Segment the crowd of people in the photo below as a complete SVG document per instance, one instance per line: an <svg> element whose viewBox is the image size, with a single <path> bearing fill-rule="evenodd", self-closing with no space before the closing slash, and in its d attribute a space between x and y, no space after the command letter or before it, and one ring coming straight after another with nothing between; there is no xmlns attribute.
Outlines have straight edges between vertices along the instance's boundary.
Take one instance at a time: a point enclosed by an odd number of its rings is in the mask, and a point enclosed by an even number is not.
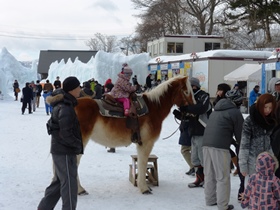
<svg viewBox="0 0 280 210"><path fill-rule="evenodd" d="M25 109L28 107L29 115L36 111L40 104L40 97L43 95L46 114L49 115L52 111L52 106L46 101L47 97L51 95L54 90L62 88L62 84L58 75L55 80L52 84L48 79L42 85L38 79L35 84L34 81L26 82L25 87L21 90L19 84L16 79L13 84L13 88L15 99L13 100L18 101L20 91L21 93L20 101L23 103L21 109L23 114L25 113ZM107 93L111 92L115 84L114 85L110 77L107 79L104 85L100 84L98 81L92 78L87 81L83 82L81 86L81 92L79 97L90 97L94 99L100 99ZM123 67L123 69L118 76L118 78L121 76L129 75L128 79L123 80L127 82L129 88L130 84L132 88L132 92L141 93L147 90L151 89L155 87L162 82L160 79L156 80L152 74L148 74L144 85L139 84L137 79L137 75L132 76L132 71L128 74L123 71L123 70L127 71L127 69ZM115 95L115 91L118 86L119 82L123 88L123 81L118 81L117 79L115 89L112 93L116 99L121 97ZM132 83L129 82L132 78ZM116 100L122 100L121 98ZM126 116L129 113L125 113Z"/></svg>
<svg viewBox="0 0 280 210"><path fill-rule="evenodd" d="M280 209L280 196L279 192L280 176L280 172L278 168L278 163L280 159L280 101L278 97L280 90L280 78L275 84L275 92L262 94L258 94L260 86L256 85L250 94L250 98L249 115L244 119L239 108L244 101L243 94L237 84L232 88L227 84L223 83L219 84L217 88L217 95L213 103L213 112L211 113L208 107L210 106L209 94L200 89L200 84L198 78L191 78L190 80L196 102L194 105L187 105L173 111L175 118L181 120L180 129L181 132L179 142L182 145L181 152L189 167L189 171L185 174L192 175L195 173L196 178L194 182L187 185L191 188L204 186L205 202L207 206L217 206L219 210L229 210L235 207L229 203L230 197L230 175L232 162L236 167L236 172L233 174L238 174L240 181L240 186L238 192L236 192L237 198L243 208L254 209ZM231 149L235 147L235 152Z"/></svg>
<svg viewBox="0 0 280 210"><path fill-rule="evenodd" d="M190 168L185 174L195 176L195 180L187 185L190 189L200 187L204 189L205 201L206 206L216 206L220 210L229 210L234 209L233 205L229 204L231 191L230 176L232 165L236 166L234 174L239 176L240 186L236 197L243 208L256 209L280 209L280 196L279 192L280 180L280 171L277 166L280 159L280 102L280 79L275 84L275 92L271 93L259 94L259 85L255 86L250 95L249 115L244 119L239 108L243 102L243 94L236 85L231 89L230 85L222 83L217 86L216 98L211 103L210 94L201 89L199 78L191 77L190 81L196 103L182 106L173 111L174 116L180 120L180 137L181 153ZM40 96L43 95L45 103L46 114L52 116L48 122L52 138L51 151L54 164L55 177L49 187L46 188L45 195L38 206L38 210L54 208L61 196L63 206L74 210L77 203L77 171L76 160L76 155L84 153L79 125L74 109L78 97L88 97L94 99L100 99L106 94L110 94L124 106L123 115L128 117L130 105L128 98L130 94L141 89L136 76L132 77L133 71L128 65L124 64L114 85L109 77L103 86L93 79L83 82L82 88L76 77L68 77L61 83L58 76L53 84L48 81L42 86L39 81L27 82L22 90L22 106L21 110L23 115L28 104L29 115L39 107ZM152 75L149 74L146 79L146 89L152 88ZM16 80L13 86L16 100L18 100L19 86ZM115 152L115 148L109 148L108 152Z"/></svg>

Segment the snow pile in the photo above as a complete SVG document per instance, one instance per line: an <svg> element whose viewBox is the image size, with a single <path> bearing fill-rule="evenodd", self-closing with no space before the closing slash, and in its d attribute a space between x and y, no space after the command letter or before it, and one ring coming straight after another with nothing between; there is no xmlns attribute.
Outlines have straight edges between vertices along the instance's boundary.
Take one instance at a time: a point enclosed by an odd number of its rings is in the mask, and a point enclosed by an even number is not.
<svg viewBox="0 0 280 210"><path fill-rule="evenodd" d="M62 82L67 76L75 76L82 82L87 81L92 78L96 79L100 84L104 84L107 79L111 77L113 84L117 79L117 75L121 70L123 63L127 63L131 67L133 71L133 75L137 75L138 81L139 83L144 85L146 77L148 74L148 64L150 57L148 53L144 53L133 55L127 56L120 54L107 53L103 51L99 51L94 58L92 57L88 63L83 63L76 58L73 63L70 58L66 63L63 59L59 62L55 62L50 65L49 73L47 78L51 82L55 81L56 77L59 76Z"/></svg>
<svg viewBox="0 0 280 210"><path fill-rule="evenodd" d="M14 80L18 80L20 87L23 87L26 82L36 81L38 79L37 70L37 62L33 61L31 70L30 68L28 68L24 67L20 62L16 60L14 56L10 54L6 48L3 48L0 54L0 90L4 96L5 97L9 97L7 93L13 90L13 86Z"/></svg>

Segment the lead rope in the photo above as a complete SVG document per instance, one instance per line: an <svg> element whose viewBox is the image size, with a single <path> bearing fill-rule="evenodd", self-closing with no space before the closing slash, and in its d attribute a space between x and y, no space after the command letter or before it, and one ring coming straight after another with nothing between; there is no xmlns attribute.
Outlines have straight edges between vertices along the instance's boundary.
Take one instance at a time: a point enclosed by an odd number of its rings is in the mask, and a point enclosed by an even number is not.
<svg viewBox="0 0 280 210"><path fill-rule="evenodd" d="M177 120L174 115L175 122L179 125L177 129L171 134L168 136L161 139L164 140L165 140L169 138L175 134L178 130L180 126L180 125L177 121Z"/></svg>

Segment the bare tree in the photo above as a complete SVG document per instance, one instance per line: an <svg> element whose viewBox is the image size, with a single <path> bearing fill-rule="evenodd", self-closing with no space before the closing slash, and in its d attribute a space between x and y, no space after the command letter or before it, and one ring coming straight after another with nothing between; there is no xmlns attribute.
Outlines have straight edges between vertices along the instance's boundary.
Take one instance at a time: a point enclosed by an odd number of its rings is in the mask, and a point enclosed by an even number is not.
<svg viewBox="0 0 280 210"><path fill-rule="evenodd" d="M84 43L92 50L96 50L94 51L102 50L106 52L114 52L116 51L117 41L117 37L115 36L108 36L100 33L96 33L94 36L94 37Z"/></svg>
<svg viewBox="0 0 280 210"><path fill-rule="evenodd" d="M220 16L223 10L223 0L131 0L135 5L135 9L142 9L144 12L137 16L141 18L142 22L136 29L137 37L141 43L146 43L151 40L156 39L165 35L196 34L203 35L222 34Z"/></svg>
<svg viewBox="0 0 280 210"><path fill-rule="evenodd" d="M131 35L127 37L123 37L119 42L119 45L122 51L127 55L130 53L134 54L141 53L141 46L139 42L136 38Z"/></svg>
<svg viewBox="0 0 280 210"><path fill-rule="evenodd" d="M223 8L222 4L223 6L224 1L222 0L180 0L180 4L179 4L188 17L187 25L197 32L197 34L204 35L212 35L214 31L218 32L217 27L215 30L215 26L220 24L219 17Z"/></svg>
<svg viewBox="0 0 280 210"><path fill-rule="evenodd" d="M138 16L143 22L136 27L136 34L135 39L141 43L141 50L146 52L147 42L149 41L163 36L167 34L183 34L185 29L185 16L182 10L178 4L180 3L179 0L131 0L135 5L135 9L141 9L144 11Z"/></svg>
<svg viewBox="0 0 280 210"><path fill-rule="evenodd" d="M226 13L227 21L225 21L228 25L232 25L237 21L242 21L243 25L247 27L247 34L249 35L255 33L262 34L263 41L258 43L259 46L264 46L272 42L272 37L273 35L271 31L271 27L276 24L279 25L280 23L280 5L279 1L274 1L276 0L271 1L267 0L263 1L249 0L243 1L245 0L228 0L228 9Z"/></svg>

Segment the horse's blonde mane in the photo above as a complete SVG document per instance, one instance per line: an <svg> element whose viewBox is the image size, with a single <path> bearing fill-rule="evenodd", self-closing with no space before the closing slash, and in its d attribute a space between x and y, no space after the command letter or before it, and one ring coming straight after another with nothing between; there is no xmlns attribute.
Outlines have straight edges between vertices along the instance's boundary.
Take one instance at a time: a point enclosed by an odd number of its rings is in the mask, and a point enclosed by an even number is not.
<svg viewBox="0 0 280 210"><path fill-rule="evenodd" d="M144 93L147 97L147 98L153 102L160 103L160 96L164 95L165 92L167 92L169 86L171 86L172 82L177 80L181 78L183 78L184 77L180 75L175 77L174 77L163 82L159 85L149 91L148 91L145 93Z"/></svg>

